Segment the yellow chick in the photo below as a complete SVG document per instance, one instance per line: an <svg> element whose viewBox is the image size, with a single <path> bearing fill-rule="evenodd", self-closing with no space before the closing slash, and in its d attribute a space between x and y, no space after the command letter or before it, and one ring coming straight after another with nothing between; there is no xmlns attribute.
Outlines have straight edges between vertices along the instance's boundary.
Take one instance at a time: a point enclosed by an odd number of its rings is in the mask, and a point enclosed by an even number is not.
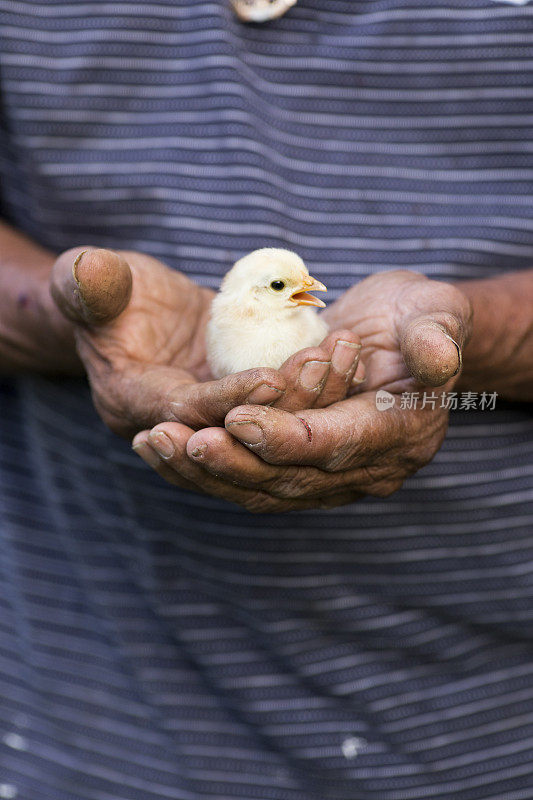
<svg viewBox="0 0 533 800"><path fill-rule="evenodd" d="M284 15L290 8L296 4L297 0L232 0L233 7L239 18L246 22L250 22L261 23Z"/></svg>
<svg viewBox="0 0 533 800"><path fill-rule="evenodd" d="M316 314L316 307L324 307L325 303L307 291L328 291L324 285L310 276L305 264L297 254L284 249L264 248L255 251L240 259L225 276L220 291L213 300L210 319L207 328L207 356L212 374L216 378L255 367L280 367L289 356L303 348L318 345L328 333L328 325Z"/></svg>

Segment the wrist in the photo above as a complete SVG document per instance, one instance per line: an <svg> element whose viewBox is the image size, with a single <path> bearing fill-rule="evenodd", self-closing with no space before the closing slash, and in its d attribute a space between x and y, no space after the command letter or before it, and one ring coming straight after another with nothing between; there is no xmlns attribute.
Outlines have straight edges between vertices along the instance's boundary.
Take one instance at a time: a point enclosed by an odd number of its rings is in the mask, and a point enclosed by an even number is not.
<svg viewBox="0 0 533 800"><path fill-rule="evenodd" d="M509 400L525 400L533 398L533 286L533 271L523 271L481 280L465 281L456 285L470 301L473 309L473 326L471 338L463 350L463 366L456 388L463 390L496 392Z"/></svg>
<svg viewBox="0 0 533 800"><path fill-rule="evenodd" d="M0 223L0 372L9 373L32 371L47 374L80 375L84 371L76 352L73 327L61 314L52 299L49 288L49 279L55 259L54 255L3 223Z"/></svg>

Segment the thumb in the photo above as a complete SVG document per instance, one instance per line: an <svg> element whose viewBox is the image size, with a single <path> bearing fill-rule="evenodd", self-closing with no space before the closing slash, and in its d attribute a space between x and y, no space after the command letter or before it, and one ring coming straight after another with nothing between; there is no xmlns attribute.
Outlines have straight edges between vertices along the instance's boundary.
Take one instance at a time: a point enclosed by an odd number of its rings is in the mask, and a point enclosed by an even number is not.
<svg viewBox="0 0 533 800"><path fill-rule="evenodd" d="M400 348L408 370L417 381L424 385L437 387L443 385L460 371L462 364L462 350L470 335L471 317L471 307L466 297L459 290L449 286L451 296L435 310L429 310L411 317L404 321L399 330Z"/></svg>
<svg viewBox="0 0 533 800"><path fill-rule="evenodd" d="M87 248L75 248L62 253L55 263L52 271L50 291L56 304L65 317L76 323L92 325L102 325L115 319L126 307L131 297L132 287L132 275L129 265L122 256L110 250Z"/></svg>

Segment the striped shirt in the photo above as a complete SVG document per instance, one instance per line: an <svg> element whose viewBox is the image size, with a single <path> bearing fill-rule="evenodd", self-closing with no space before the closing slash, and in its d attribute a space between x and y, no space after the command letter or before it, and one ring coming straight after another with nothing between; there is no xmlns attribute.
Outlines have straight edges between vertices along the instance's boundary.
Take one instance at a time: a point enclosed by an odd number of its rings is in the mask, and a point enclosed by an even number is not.
<svg viewBox="0 0 533 800"><path fill-rule="evenodd" d="M333 510L253 517L235 506L166 485L99 422L84 381L30 377L2 383L0 428L0 797L27 800L532 800L533 795L533 703L531 541L533 522L533 428L530 406L498 402L495 411L453 411L450 432L436 459L387 500L371 499ZM295 248L335 297L368 274L404 266L442 280L489 276L530 267L533 254L533 4L483 0L301 0L280 19L264 25L243 25L225 0L0 0L1 209L5 218L55 252L82 244L143 250L213 288L238 256L262 246Z"/></svg>

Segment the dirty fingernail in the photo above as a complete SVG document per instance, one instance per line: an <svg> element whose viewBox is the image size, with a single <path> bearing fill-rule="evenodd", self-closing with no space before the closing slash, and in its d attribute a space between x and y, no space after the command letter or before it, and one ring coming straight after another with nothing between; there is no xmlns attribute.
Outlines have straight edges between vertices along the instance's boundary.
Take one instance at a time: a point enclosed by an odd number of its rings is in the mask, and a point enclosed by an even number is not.
<svg viewBox="0 0 533 800"><path fill-rule="evenodd" d="M167 459L171 458L175 451L174 444L167 434L161 431L149 434L150 444L162 458Z"/></svg>
<svg viewBox="0 0 533 800"><path fill-rule="evenodd" d="M155 469L159 466L160 462L160 458L149 445L145 442L141 442L132 446L133 451L146 463L151 467Z"/></svg>
<svg viewBox="0 0 533 800"><path fill-rule="evenodd" d="M261 384L253 390L251 392L246 399L245 403L250 404L257 404L262 405L274 402L282 396L283 391L267 384Z"/></svg>
<svg viewBox="0 0 533 800"><path fill-rule="evenodd" d="M263 439L263 432L259 425L251 422L234 422L227 425L229 432L241 441L246 444L254 445L260 443Z"/></svg>
<svg viewBox="0 0 533 800"><path fill-rule="evenodd" d="M73 263L72 271L75 279L77 282L77 268L79 265L83 257L88 251L86 248L85 250L81 251L76 257Z"/></svg>
<svg viewBox="0 0 533 800"><path fill-rule="evenodd" d="M444 332L444 334L455 346L457 350L458 358L458 364L457 368L453 374L452 377L456 375L460 370L462 366L462 350L460 346L448 333Z"/></svg>
<svg viewBox="0 0 533 800"><path fill-rule="evenodd" d="M358 358L361 349L361 345L343 340L338 340L335 346L332 357L332 364L335 370L340 373L344 373L348 372Z"/></svg>
<svg viewBox="0 0 533 800"><path fill-rule="evenodd" d="M192 457L197 458L202 458L205 454L208 448L208 446L206 443L199 445L192 450L191 455Z"/></svg>
<svg viewBox="0 0 533 800"><path fill-rule="evenodd" d="M300 384L306 389L310 390L319 388L321 384L328 374L330 366L330 362L326 362L315 360L307 362L302 366L299 377Z"/></svg>

